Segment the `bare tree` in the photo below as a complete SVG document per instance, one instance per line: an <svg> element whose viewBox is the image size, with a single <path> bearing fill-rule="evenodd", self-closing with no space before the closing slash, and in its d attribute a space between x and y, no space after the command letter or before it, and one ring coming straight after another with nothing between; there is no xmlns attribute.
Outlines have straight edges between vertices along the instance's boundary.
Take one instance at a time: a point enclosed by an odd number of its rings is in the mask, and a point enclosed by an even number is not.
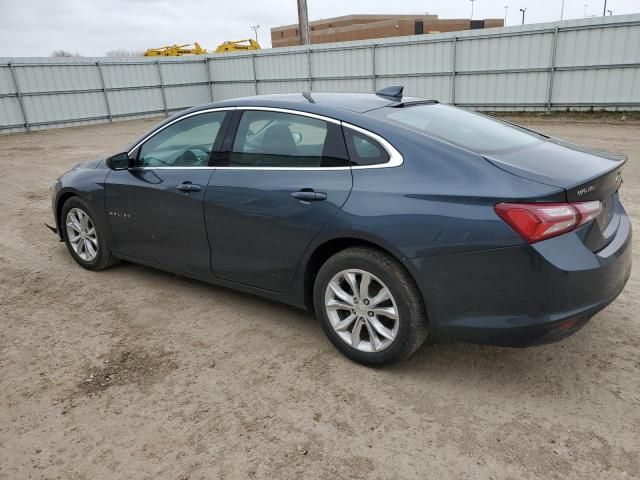
<svg viewBox="0 0 640 480"><path fill-rule="evenodd" d="M143 56L144 51L138 50L125 50L127 49L119 49L113 50L106 52L105 56L110 57L120 58L129 57L138 57Z"/></svg>
<svg viewBox="0 0 640 480"><path fill-rule="evenodd" d="M50 54L53 57L80 57L83 55L77 52L73 53L69 51L61 49L60 50L56 50Z"/></svg>

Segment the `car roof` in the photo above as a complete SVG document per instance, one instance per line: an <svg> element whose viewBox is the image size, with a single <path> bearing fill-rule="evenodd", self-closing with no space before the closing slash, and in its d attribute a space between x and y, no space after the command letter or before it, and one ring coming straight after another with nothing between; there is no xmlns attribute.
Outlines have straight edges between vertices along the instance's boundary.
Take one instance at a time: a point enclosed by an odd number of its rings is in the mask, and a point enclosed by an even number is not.
<svg viewBox="0 0 640 480"><path fill-rule="evenodd" d="M289 107L296 110L305 111L316 111L320 108L325 111L330 110L343 111L361 114L373 110L387 106L398 104L399 99L387 96L370 93L325 93L305 92L303 93L296 93L261 95L225 100L200 106L196 109L204 109L214 107L237 106L274 107L283 108ZM423 100L417 98L409 97L402 97L402 102Z"/></svg>

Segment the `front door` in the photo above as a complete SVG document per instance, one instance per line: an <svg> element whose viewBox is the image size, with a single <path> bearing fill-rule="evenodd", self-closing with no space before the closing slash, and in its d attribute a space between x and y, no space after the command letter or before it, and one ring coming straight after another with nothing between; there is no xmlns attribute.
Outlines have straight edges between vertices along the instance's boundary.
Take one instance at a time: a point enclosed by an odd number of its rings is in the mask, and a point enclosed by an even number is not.
<svg viewBox="0 0 640 480"><path fill-rule="evenodd" d="M212 268L217 277L277 292L287 291L303 253L312 240L336 215L348 197L352 184L352 178L340 125L336 122L322 120L318 118L273 111L246 110L235 114L241 116L235 135L227 138L233 142L228 154L221 154L221 159L210 181L205 198L205 213L207 230L212 252Z"/></svg>
<svg viewBox="0 0 640 480"><path fill-rule="evenodd" d="M132 169L111 172L106 183L106 211L115 244L113 250L118 253L159 264L211 276L209 246L203 217L203 198L213 170L209 163L211 152L215 150L216 144L226 112L215 111L195 114L170 124L145 141L132 154L136 159Z"/></svg>

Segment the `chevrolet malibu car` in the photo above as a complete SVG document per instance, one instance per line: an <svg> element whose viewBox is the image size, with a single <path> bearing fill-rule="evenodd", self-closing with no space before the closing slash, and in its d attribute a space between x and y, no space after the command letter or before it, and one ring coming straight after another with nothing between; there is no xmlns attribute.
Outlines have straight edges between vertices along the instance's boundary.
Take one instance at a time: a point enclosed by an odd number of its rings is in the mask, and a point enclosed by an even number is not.
<svg viewBox="0 0 640 480"><path fill-rule="evenodd" d="M171 117L134 142L124 153L78 165L56 181L53 199L54 229L80 267L100 271L123 259L251 293L314 311L330 341L348 357L368 365L389 364L409 357L429 336L435 341L463 341L495 345L524 346L556 341L576 331L622 292L631 270L631 225L618 196L625 158L573 145L518 126L432 101L402 96L402 87L389 87L375 94L285 94L222 101L192 108Z"/></svg>

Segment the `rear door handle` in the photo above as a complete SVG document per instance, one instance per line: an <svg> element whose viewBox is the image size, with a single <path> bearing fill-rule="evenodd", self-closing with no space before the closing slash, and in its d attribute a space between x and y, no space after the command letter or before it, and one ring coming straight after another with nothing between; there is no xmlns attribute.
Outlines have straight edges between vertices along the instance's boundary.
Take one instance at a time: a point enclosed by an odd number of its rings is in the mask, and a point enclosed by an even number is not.
<svg viewBox="0 0 640 480"><path fill-rule="evenodd" d="M304 201L321 201L327 199L327 194L323 192L316 192L310 189L303 189L303 190L291 193L291 197Z"/></svg>
<svg viewBox="0 0 640 480"><path fill-rule="evenodd" d="M178 185L177 188L179 190L186 193L190 192L201 191L202 187L199 185L193 184L190 182L182 182L184 183Z"/></svg>

